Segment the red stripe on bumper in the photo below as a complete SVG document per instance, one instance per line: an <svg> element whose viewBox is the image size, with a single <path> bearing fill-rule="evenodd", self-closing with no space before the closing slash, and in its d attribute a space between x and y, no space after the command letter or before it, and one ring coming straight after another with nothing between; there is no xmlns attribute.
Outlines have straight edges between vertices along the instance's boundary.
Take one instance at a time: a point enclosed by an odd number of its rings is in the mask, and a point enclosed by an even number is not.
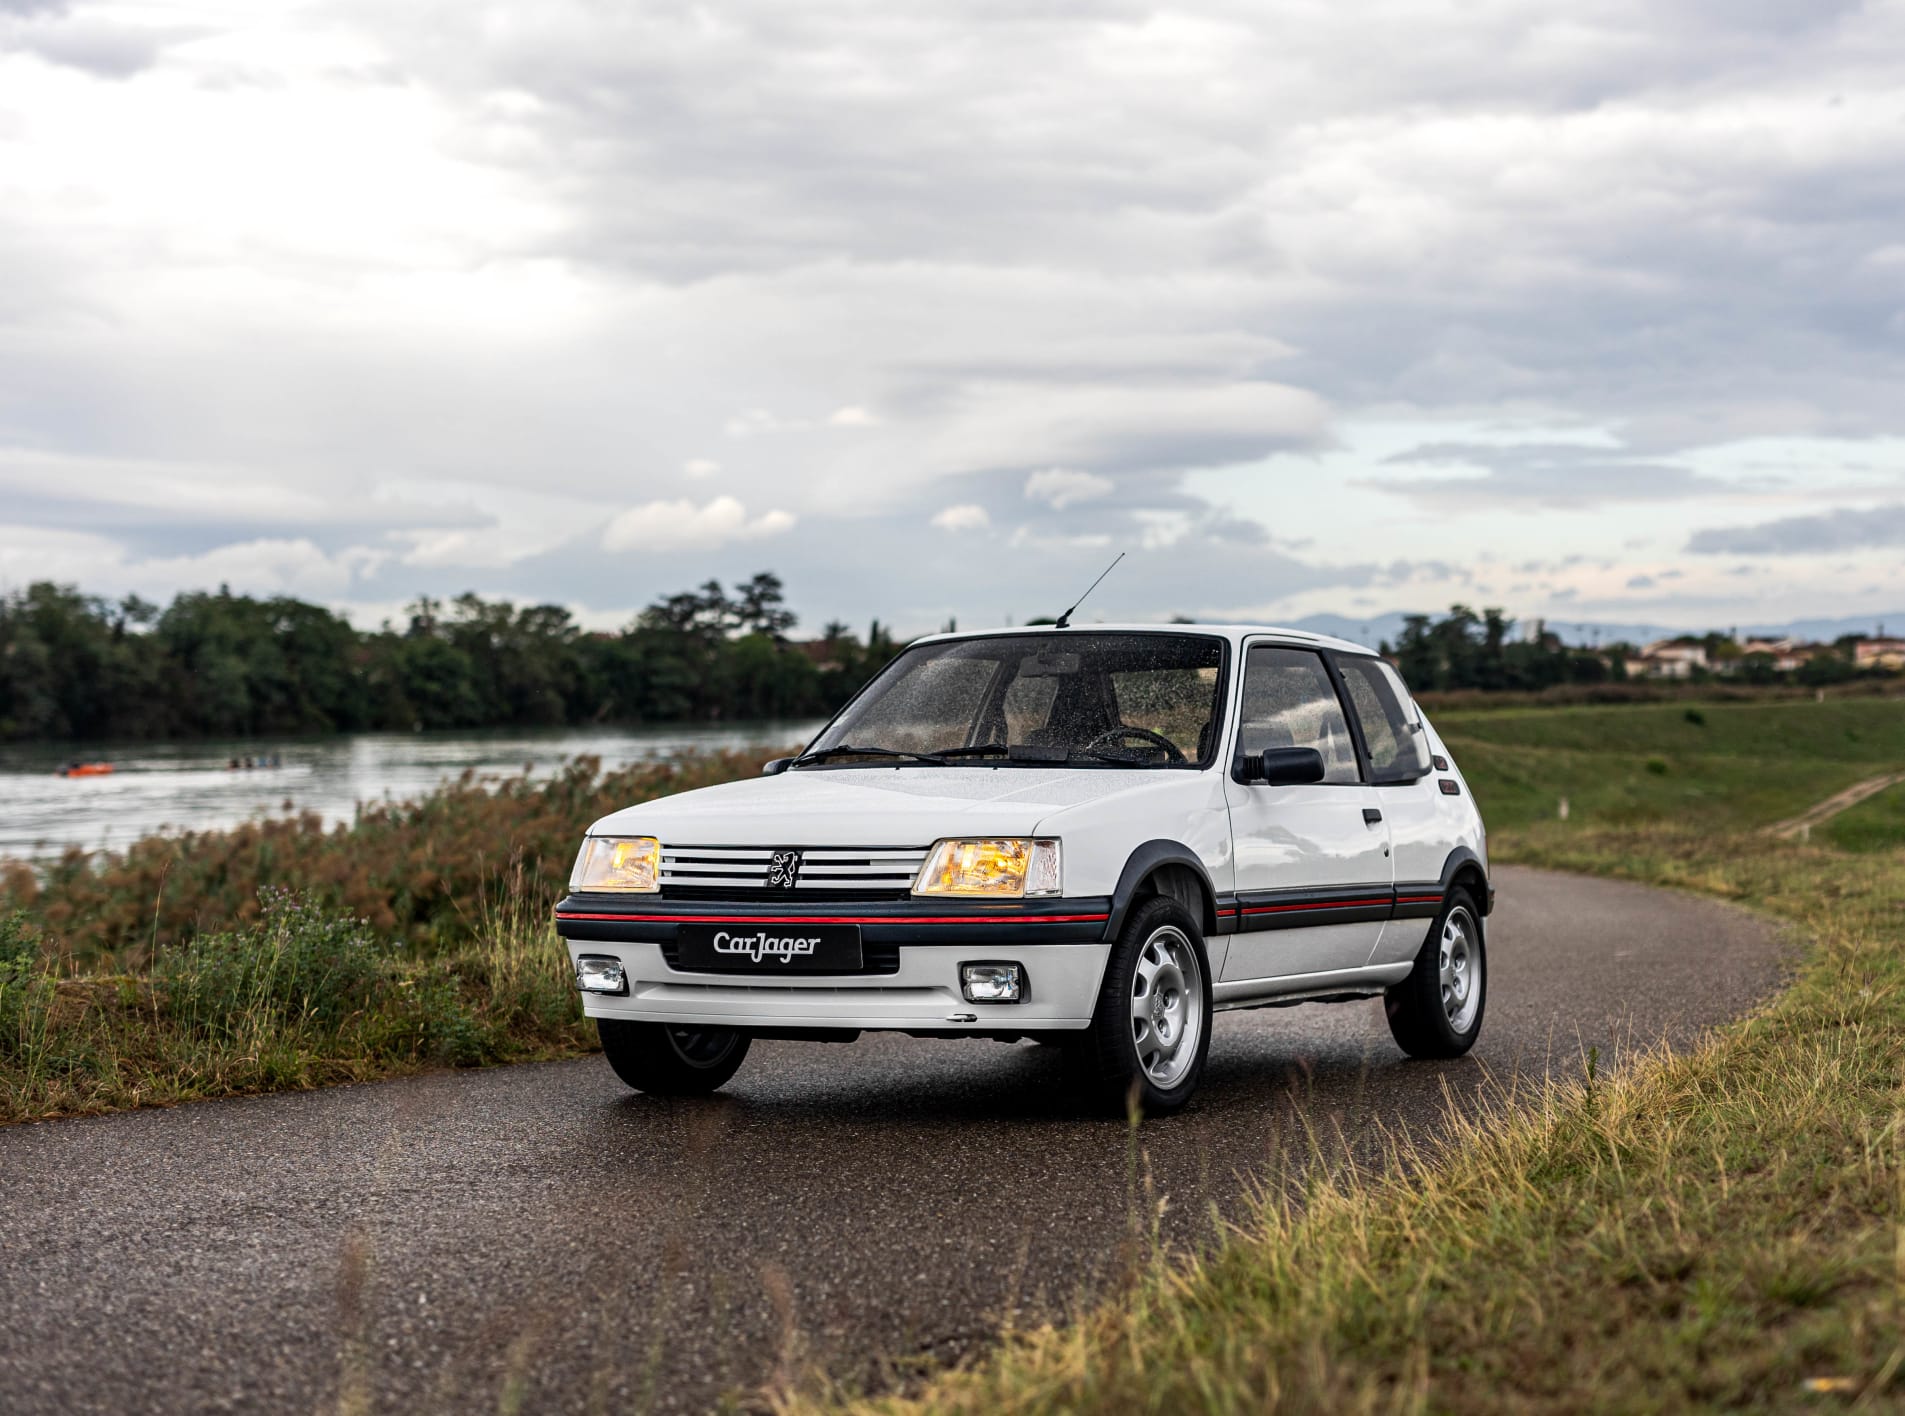
<svg viewBox="0 0 1905 1416"><path fill-rule="evenodd" d="M998 923L1029 924L1063 922L1106 922L1109 914L1048 915L914 916L807 916L785 917L758 915L715 916L709 915L589 913L557 912L558 920L590 920L624 922L642 922L800 925L805 924L899 925L938 924Z"/></svg>

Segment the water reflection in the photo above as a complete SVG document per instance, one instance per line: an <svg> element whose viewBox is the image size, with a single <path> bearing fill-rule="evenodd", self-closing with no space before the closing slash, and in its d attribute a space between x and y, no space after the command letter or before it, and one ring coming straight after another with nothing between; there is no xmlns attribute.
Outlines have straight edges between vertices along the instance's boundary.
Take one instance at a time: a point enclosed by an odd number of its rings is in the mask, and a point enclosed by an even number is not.
<svg viewBox="0 0 1905 1416"><path fill-rule="evenodd" d="M600 756L606 768L673 758L692 751L777 747L809 740L821 724L804 721L668 727L640 730L565 730L476 733L368 734L325 738L74 746L67 744L0 748L0 857L41 858L75 844L91 849L120 848L152 832L209 829L288 811L316 811L328 822L349 821L359 802L416 797L466 770L495 775L548 771L579 755ZM111 775L61 778L57 769L72 761L111 761ZM273 758L281 765L233 769L230 762Z"/></svg>

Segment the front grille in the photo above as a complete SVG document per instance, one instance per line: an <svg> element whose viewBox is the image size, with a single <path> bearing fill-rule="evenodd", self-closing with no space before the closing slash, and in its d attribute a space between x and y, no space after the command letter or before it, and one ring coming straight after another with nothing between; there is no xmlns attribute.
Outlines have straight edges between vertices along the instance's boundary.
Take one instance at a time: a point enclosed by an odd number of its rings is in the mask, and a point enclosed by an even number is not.
<svg viewBox="0 0 1905 1416"><path fill-rule="evenodd" d="M819 975L803 974L787 974L772 980L778 986L797 987L810 980L821 977L894 975L900 970L900 946L892 943L862 943L863 963L860 969L840 974ZM764 969L751 964L742 964L732 968L720 967L693 971L705 974L747 974L760 979ZM659 945L665 961L671 970L680 972L679 945L674 940Z"/></svg>
<svg viewBox="0 0 1905 1416"><path fill-rule="evenodd" d="M660 860L660 885L663 898L759 900L764 897L846 900L880 900L907 896L930 847L732 847L665 845ZM794 851L801 859L793 889L767 884L774 857L782 851Z"/></svg>
<svg viewBox="0 0 1905 1416"><path fill-rule="evenodd" d="M889 903L912 898L910 890L827 889L822 897L817 891L798 897L785 890L771 890L764 887L681 885L664 885L659 892L664 900L744 903L752 905L787 903L792 898L800 898L807 903L814 903L822 899L828 903Z"/></svg>

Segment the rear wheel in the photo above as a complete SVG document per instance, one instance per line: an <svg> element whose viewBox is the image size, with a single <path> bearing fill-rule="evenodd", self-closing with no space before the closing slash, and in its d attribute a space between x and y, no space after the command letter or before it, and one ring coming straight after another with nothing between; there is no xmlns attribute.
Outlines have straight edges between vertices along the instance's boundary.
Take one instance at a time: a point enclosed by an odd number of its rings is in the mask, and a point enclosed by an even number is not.
<svg viewBox="0 0 1905 1416"><path fill-rule="evenodd" d="M1385 1008L1392 1035L1405 1052L1420 1058L1453 1058L1467 1053L1479 1035L1485 1006L1486 956L1481 920L1469 891L1460 887L1451 892L1443 911L1428 935L1409 976L1386 991Z"/></svg>
<svg viewBox="0 0 1905 1416"><path fill-rule="evenodd" d="M1085 1068L1090 1092L1100 1104L1121 1110L1134 1103L1142 1114L1164 1116L1188 1103L1204 1068L1211 1032L1212 1001L1209 967L1200 928L1190 913L1174 899L1157 896L1134 908L1110 954L1091 1026L1078 1041L1077 1056Z"/></svg>
<svg viewBox="0 0 1905 1416"><path fill-rule="evenodd" d="M597 1028L605 1056L618 1077L630 1087L652 1095L675 1096L705 1095L719 1088L735 1074L747 1054L751 1040L747 1032L730 1028L683 1026L598 1017Z"/></svg>

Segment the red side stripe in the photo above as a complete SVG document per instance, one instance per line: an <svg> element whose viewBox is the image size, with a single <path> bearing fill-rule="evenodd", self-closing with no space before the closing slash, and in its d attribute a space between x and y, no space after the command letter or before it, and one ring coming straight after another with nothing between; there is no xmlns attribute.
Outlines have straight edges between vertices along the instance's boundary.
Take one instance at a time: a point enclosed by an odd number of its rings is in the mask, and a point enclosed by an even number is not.
<svg viewBox="0 0 1905 1416"><path fill-rule="evenodd" d="M1296 903L1245 908L1244 913L1250 915L1281 912L1388 906L1393 902L1391 896L1382 898L1342 900L1311 903Z"/></svg>

